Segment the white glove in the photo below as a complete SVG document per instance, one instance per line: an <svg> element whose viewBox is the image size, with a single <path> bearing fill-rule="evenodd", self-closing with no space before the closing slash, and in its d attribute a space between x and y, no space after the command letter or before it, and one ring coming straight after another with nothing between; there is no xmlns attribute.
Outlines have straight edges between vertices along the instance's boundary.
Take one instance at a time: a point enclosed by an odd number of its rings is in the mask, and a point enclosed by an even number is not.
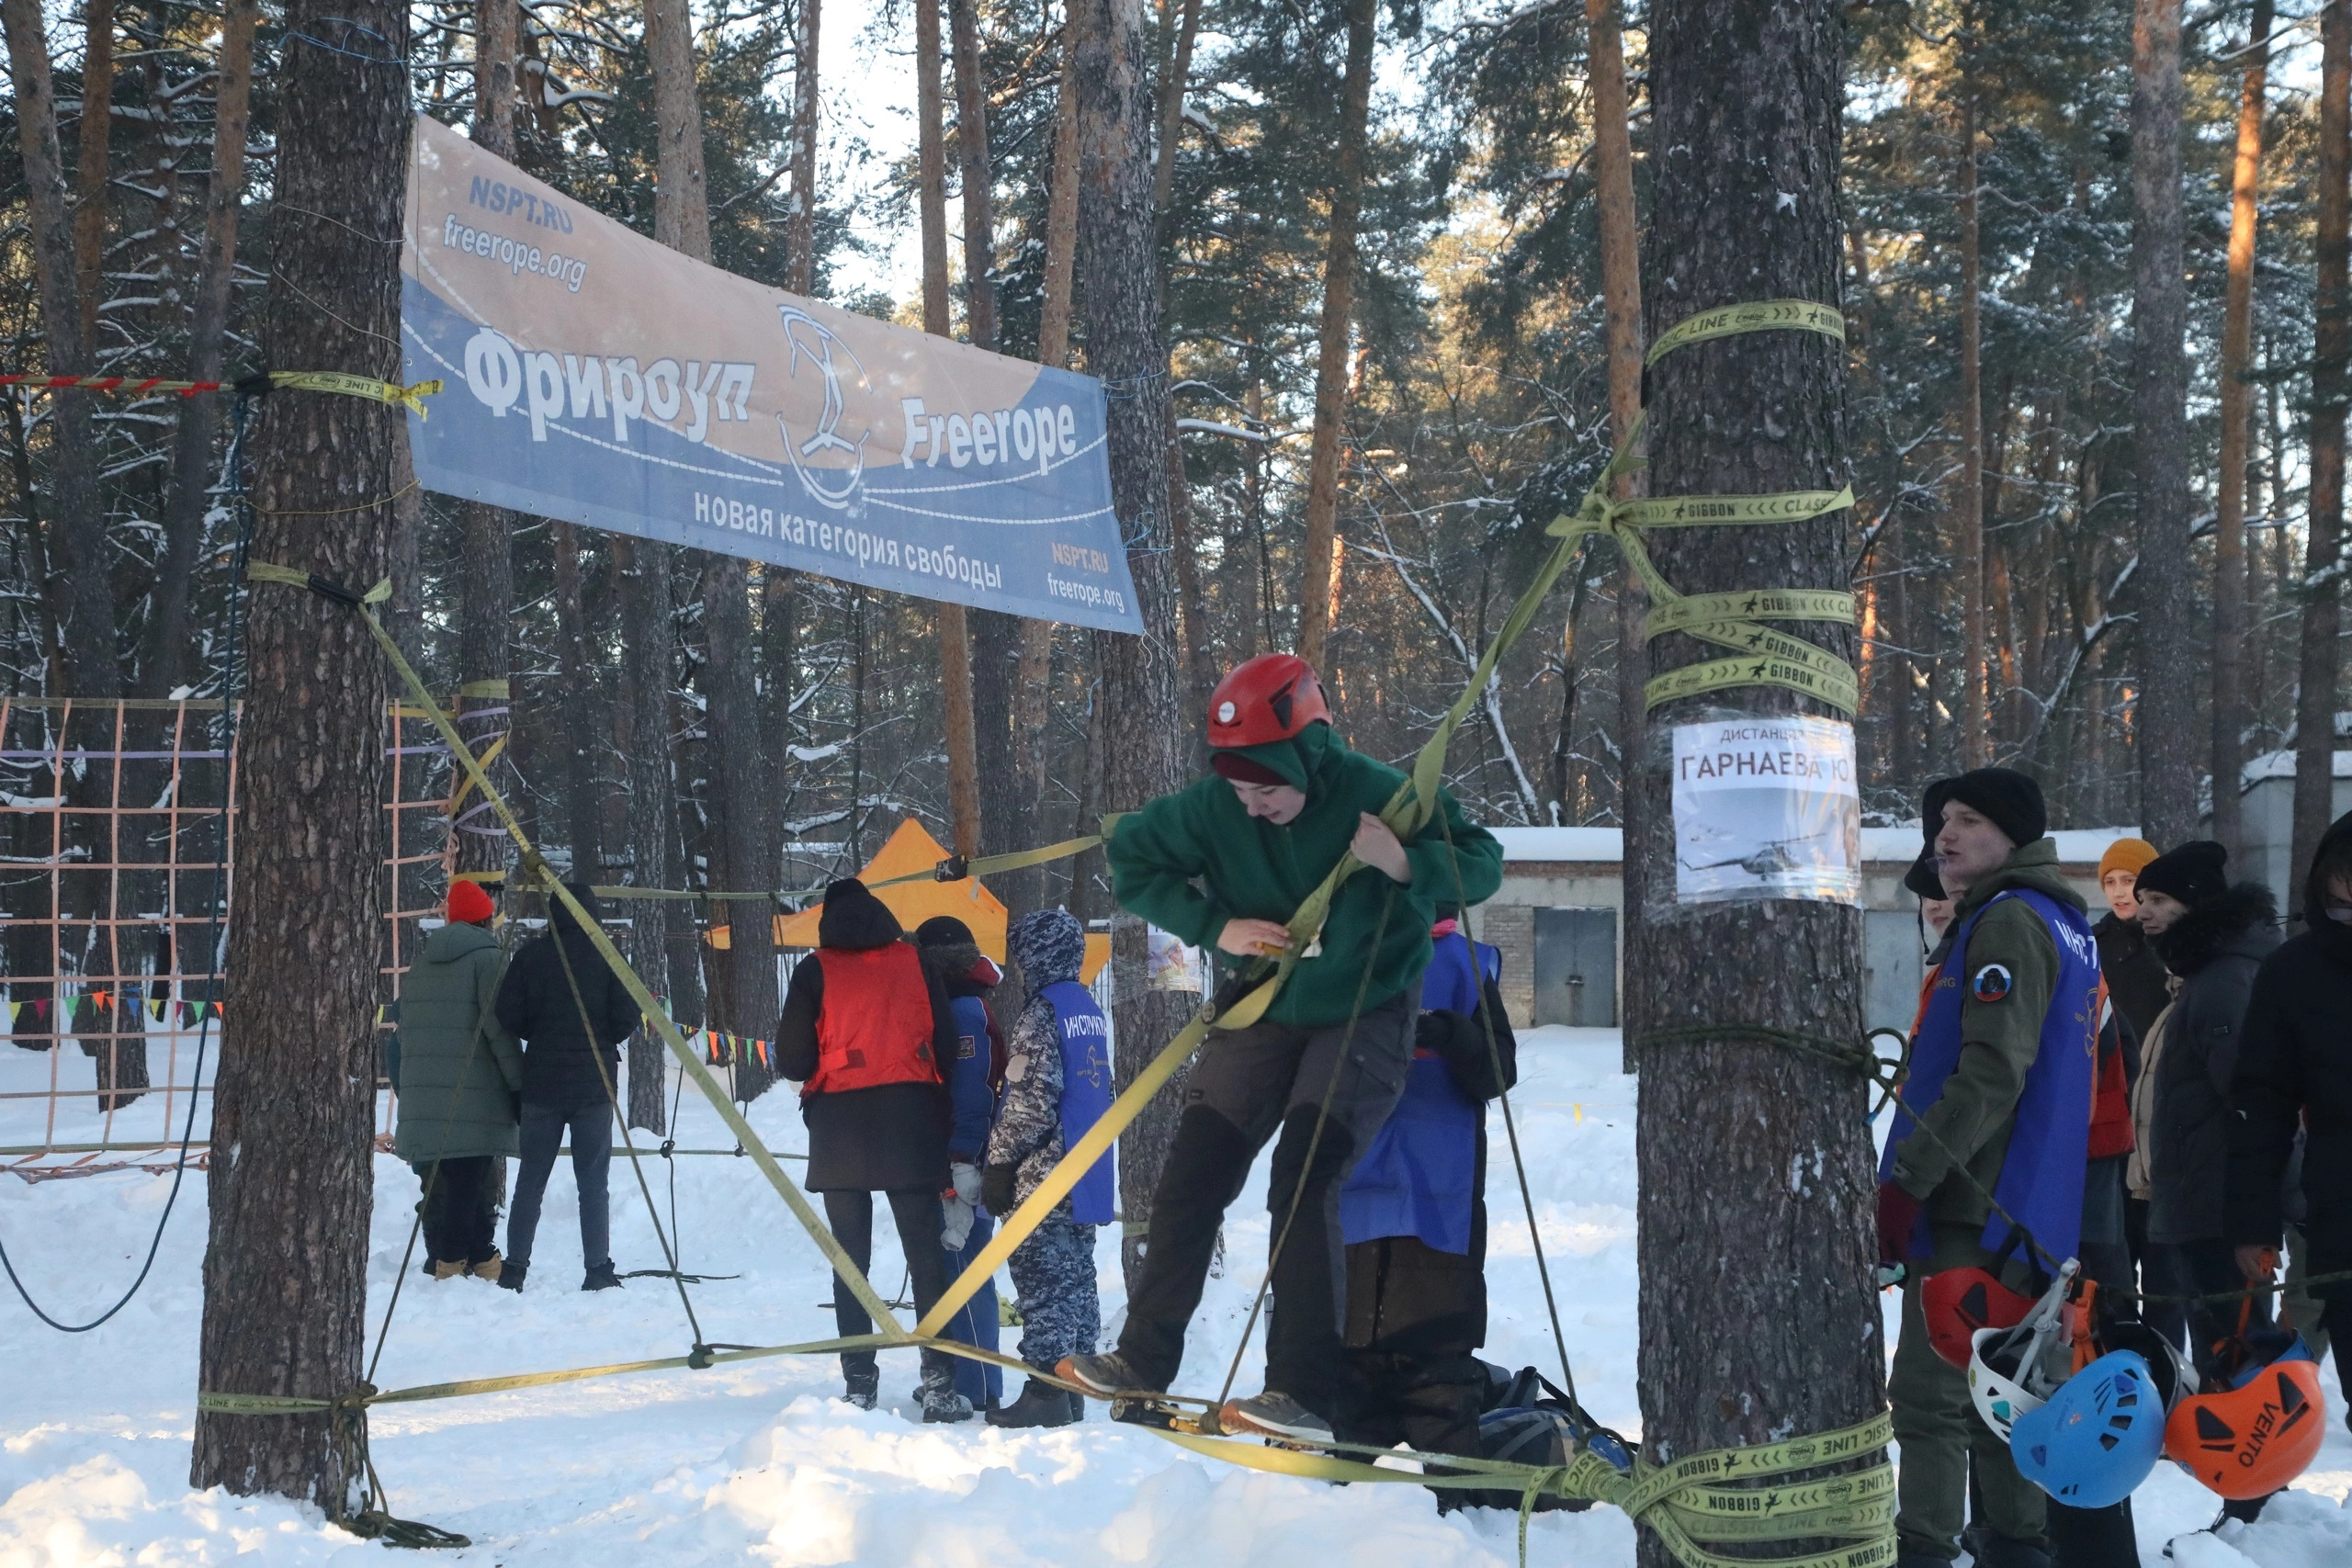
<svg viewBox="0 0 2352 1568"><path fill-rule="evenodd" d="M982 1198L982 1176L978 1166L970 1163L954 1162L951 1166L951 1183L956 1198L968 1206L980 1204Z"/></svg>
<svg viewBox="0 0 2352 1568"><path fill-rule="evenodd" d="M943 1199L943 1230L941 1234L941 1244L945 1250L952 1252L962 1250L975 1224L976 1211L973 1204L960 1197Z"/></svg>

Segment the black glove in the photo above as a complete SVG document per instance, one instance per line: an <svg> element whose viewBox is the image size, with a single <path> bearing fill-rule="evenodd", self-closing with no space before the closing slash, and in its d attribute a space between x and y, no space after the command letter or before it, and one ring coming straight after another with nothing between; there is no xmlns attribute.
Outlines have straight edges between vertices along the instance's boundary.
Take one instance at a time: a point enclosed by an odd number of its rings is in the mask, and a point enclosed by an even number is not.
<svg viewBox="0 0 2352 1568"><path fill-rule="evenodd" d="M981 1193L983 1204L992 1214L1000 1217L1009 1214L1016 1205L1015 1200L1017 1167L1010 1164L989 1165L982 1175Z"/></svg>

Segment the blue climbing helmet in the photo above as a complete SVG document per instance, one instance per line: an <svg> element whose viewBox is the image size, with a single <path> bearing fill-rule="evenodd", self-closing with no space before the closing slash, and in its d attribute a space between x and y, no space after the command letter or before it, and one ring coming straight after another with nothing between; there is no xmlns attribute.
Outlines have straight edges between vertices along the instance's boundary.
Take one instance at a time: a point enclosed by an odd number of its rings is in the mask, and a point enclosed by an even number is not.
<svg viewBox="0 0 2352 1568"><path fill-rule="evenodd" d="M2075 1373L2042 1405L2017 1417L2010 1435L2010 1452L2019 1472L2060 1503L2081 1510L2109 1507L2129 1497L2147 1477L2163 1453L2168 1412L2197 1386L2195 1377L2163 1337L2134 1324L2102 1336L2113 1348Z"/></svg>

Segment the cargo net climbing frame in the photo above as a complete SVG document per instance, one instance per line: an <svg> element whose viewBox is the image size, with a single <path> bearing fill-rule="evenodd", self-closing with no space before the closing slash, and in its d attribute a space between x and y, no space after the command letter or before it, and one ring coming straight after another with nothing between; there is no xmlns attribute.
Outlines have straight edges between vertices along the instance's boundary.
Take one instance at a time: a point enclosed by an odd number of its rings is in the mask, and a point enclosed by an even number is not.
<svg viewBox="0 0 2352 1568"><path fill-rule="evenodd" d="M204 1160L212 1076L226 1025L217 972L227 942L227 920L215 921L216 873L224 884L234 850L235 759L224 750L220 701L0 697L0 1170L34 1179L171 1162L195 1095L193 1161ZM387 711L387 877L382 999L393 1001L425 919L437 918L451 852L448 756L420 713L395 705ZM197 1073L198 1035L209 1023L202 1078Z"/></svg>

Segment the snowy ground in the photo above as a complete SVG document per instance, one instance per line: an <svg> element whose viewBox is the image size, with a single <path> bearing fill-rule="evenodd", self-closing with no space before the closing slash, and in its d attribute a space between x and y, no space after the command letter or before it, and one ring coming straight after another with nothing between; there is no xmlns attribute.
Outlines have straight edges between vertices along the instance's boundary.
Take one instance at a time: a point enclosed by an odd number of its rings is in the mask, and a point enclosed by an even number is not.
<svg viewBox="0 0 2352 1568"><path fill-rule="evenodd" d="M472 1536L464 1562L492 1564L874 1563L971 1568L1067 1563L1292 1568L1303 1559L1430 1568L1515 1562L1515 1519L1480 1512L1441 1519L1418 1487L1327 1487L1222 1467L1101 1418L1052 1433L1001 1434L978 1424L927 1429L912 1419L913 1356L885 1354L884 1408L866 1415L842 1404L831 1359L777 1359L378 1410L374 1449L399 1513ZM12 1296L0 1297L0 1568L206 1564L258 1551L272 1563L381 1560L302 1507L187 1490L204 1217L201 1177L190 1176L148 1289L96 1334L69 1341L40 1327ZM1633 1081L1621 1076L1614 1032L1549 1029L1524 1035L1517 1106L1538 1210L1584 1401L1603 1419L1636 1431ZM376 1382L399 1385L683 1353L690 1342L674 1293L661 1280L593 1297L575 1292L576 1213L566 1172L552 1183L531 1291L518 1297L473 1280L411 1282ZM782 1344L831 1334L825 1267L747 1162L695 1157L677 1161L677 1207L687 1268L743 1278L697 1288L695 1303L712 1340ZM131 1171L31 1185L0 1175L0 1239L53 1314L71 1319L109 1303L134 1273L170 1180ZM2334 1421L2321 1462L2254 1528L2182 1542L2178 1568L2340 1568L2352 1562L2352 1443ZM1488 1359L1553 1366L1527 1224L1503 1164L1498 1116ZM1261 1180L1233 1211L1227 1276L1211 1283L1181 1387L1204 1393L1222 1380L1267 1244ZM1535 1520L1532 1561L1614 1568L1633 1562L1631 1526L1604 1509ZM405 1166L383 1156L372 1238L371 1320L379 1315L409 1230L415 1187ZM2165 1465L2137 1499L2145 1563L2161 1568L2164 1541L2211 1518L2211 1498ZM615 1253L623 1269L659 1265L653 1232L625 1168L614 1170ZM0 1093L46 1083L47 1057L0 1047ZM755 1106L754 1122L779 1150L801 1146L788 1096ZM688 1104L681 1146L726 1147L714 1115ZM1114 1243L1106 1234L1098 1258L1108 1321L1121 1307ZM69 1050L61 1070L85 1082L90 1065ZM888 1291L902 1271L885 1260L875 1270ZM1257 1387L1253 1352L1238 1386Z"/></svg>

